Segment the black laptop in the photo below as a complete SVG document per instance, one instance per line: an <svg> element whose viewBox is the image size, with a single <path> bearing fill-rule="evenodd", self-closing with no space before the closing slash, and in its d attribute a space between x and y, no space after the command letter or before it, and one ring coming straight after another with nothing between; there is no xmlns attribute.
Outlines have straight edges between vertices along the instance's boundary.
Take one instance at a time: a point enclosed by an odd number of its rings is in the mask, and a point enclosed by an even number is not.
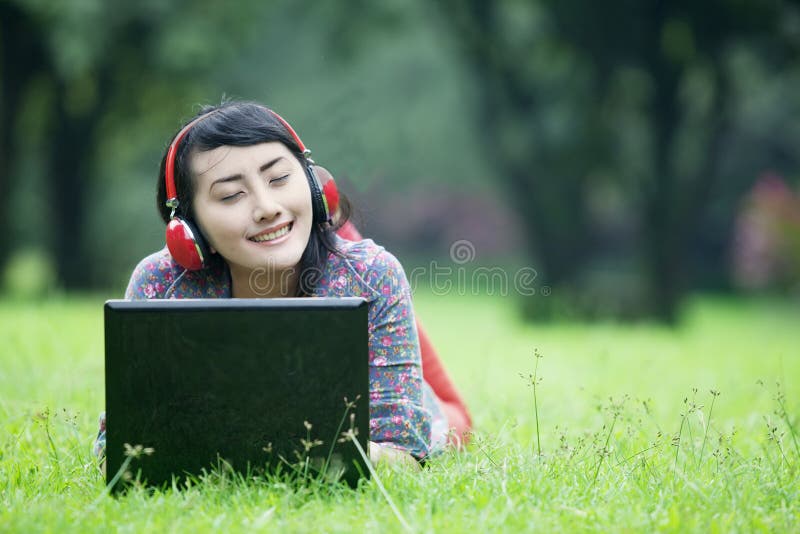
<svg viewBox="0 0 800 534"><path fill-rule="evenodd" d="M326 479L340 479L352 485L369 473L354 444L338 440L353 424L358 430L357 438L365 452L369 433L368 335L368 305L362 298L306 298L298 299L201 299L130 301L112 300L105 303L105 352L107 481L112 481L126 460L126 444L154 450L131 461L129 471L144 483L159 486L222 467L244 473L280 472L292 474L308 462L312 476L326 467Z"/></svg>

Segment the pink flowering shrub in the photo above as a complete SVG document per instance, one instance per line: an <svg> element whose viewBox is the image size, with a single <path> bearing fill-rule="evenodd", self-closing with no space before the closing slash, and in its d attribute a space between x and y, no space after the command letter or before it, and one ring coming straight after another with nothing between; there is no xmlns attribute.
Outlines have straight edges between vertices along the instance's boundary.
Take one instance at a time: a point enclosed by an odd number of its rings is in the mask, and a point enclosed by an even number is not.
<svg viewBox="0 0 800 534"><path fill-rule="evenodd" d="M773 174L765 174L757 182L746 198L735 225L732 255L734 283L740 288L750 290L770 290L800 294L800 195L792 190L780 176Z"/></svg>

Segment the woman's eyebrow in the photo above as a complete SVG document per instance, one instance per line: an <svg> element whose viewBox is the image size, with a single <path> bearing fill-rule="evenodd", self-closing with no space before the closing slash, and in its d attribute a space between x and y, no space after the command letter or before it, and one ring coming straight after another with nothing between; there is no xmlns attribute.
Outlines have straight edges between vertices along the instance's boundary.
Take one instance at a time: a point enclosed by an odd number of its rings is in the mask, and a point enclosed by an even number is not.
<svg viewBox="0 0 800 534"><path fill-rule="evenodd" d="M283 155L278 157L266 163L259 168L259 172L263 172L267 170L273 166L277 163L282 159L284 159Z"/></svg>
<svg viewBox="0 0 800 534"><path fill-rule="evenodd" d="M231 182L240 180L244 179L242 174L236 174L226 177L220 178L216 180L210 185L209 190L210 192L214 186L218 184Z"/></svg>
<svg viewBox="0 0 800 534"><path fill-rule="evenodd" d="M231 182L240 180L244 179L242 173L233 175L217 179L210 186L209 190L213 189L214 186L218 184ZM275 158L259 167L259 172L262 173L272 167L285 157L281 156Z"/></svg>

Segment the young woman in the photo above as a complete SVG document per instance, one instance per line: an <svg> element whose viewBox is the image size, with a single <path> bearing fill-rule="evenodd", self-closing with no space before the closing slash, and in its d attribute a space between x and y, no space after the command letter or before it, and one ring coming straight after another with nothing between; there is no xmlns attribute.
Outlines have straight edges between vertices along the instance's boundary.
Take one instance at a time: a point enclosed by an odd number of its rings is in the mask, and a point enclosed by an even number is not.
<svg viewBox="0 0 800 534"><path fill-rule="evenodd" d="M230 102L204 109L175 135L161 163L157 193L158 208L167 228L167 247L143 259L133 272L125 297L131 299L192 298L258 298L324 296L359 296L369 301L370 407L370 460L400 462L422 459L450 442L460 443L471 423L468 412L415 319L408 282L398 259L371 240L363 240L349 221L349 203L338 192L328 171L314 164L297 134L280 116L262 105L246 102ZM95 451L103 452L105 421L101 416L101 428Z"/></svg>

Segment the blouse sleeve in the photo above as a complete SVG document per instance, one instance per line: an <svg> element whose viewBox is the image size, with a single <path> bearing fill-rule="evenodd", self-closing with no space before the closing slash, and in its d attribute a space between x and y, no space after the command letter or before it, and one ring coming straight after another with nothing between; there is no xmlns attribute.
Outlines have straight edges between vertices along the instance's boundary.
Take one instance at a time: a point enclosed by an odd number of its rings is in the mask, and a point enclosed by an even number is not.
<svg viewBox="0 0 800 534"><path fill-rule="evenodd" d="M106 415L104 411L99 415L98 426L98 431L92 448L95 456L101 460L105 458L106 438Z"/></svg>
<svg viewBox="0 0 800 534"><path fill-rule="evenodd" d="M418 459L425 457L430 451L431 416L423 406L422 393L422 372L419 342L413 312L410 287L402 267L396 258L384 250L376 257L372 266L377 279L370 284L380 295L371 303L369 313L370 399L370 440L405 450Z"/></svg>
<svg viewBox="0 0 800 534"><path fill-rule="evenodd" d="M167 252L163 250L150 255L139 262L132 274L125 292L125 300L161 299L165 297L169 287L175 282L178 272L175 264L170 259Z"/></svg>

